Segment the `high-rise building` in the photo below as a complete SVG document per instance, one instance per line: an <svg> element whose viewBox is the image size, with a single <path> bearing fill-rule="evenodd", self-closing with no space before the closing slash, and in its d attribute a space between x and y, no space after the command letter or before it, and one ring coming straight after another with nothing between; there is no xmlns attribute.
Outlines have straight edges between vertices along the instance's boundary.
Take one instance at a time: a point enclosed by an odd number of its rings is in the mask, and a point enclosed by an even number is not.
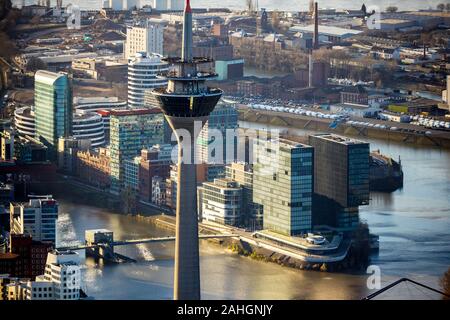
<svg viewBox="0 0 450 320"><path fill-rule="evenodd" d="M226 166L226 178L233 181L237 182L239 186L243 188L242 195L242 206L241 223L253 229L258 229L262 227L263 219L263 213L262 206L253 202L253 170L250 164L243 162L234 162Z"/></svg>
<svg viewBox="0 0 450 320"><path fill-rule="evenodd" d="M358 206L369 204L369 169L370 164L369 155L370 151L369 144L367 143L331 134L318 134L309 136L309 144L314 147L314 192L320 200L321 211L324 211L323 204L328 203L328 212L331 217L322 217L320 221L314 222L314 224L323 224L323 221L334 223L336 227L345 228L354 228L359 224Z"/></svg>
<svg viewBox="0 0 450 320"><path fill-rule="evenodd" d="M148 148L156 144L161 144L164 136L163 115L158 109L129 109L125 110L112 110L110 114L111 115L110 126L110 146L111 180L111 191L114 193L119 193L123 187L124 179L124 161L133 159L138 156L143 148Z"/></svg>
<svg viewBox="0 0 450 320"><path fill-rule="evenodd" d="M58 143L58 138L72 135L72 119L73 115L71 82L67 74L63 73L56 73L40 70L35 73L35 117L36 135L49 149L50 155L52 159L56 159L56 151Z"/></svg>
<svg viewBox="0 0 450 320"><path fill-rule="evenodd" d="M198 151L197 149L199 163L218 164L224 164L233 162L236 158L237 154L237 139L238 117L238 113L235 108L224 103L219 103L216 108L212 111L208 120L200 132L197 142ZM227 138L230 138L234 141L227 141Z"/></svg>
<svg viewBox="0 0 450 320"><path fill-rule="evenodd" d="M151 89L167 86L167 80L158 77L158 75L165 74L168 68L167 63L161 61L161 56L157 54L149 54L142 52L140 52L133 58L129 60L128 67L128 105L133 108L144 107L145 101L145 91Z"/></svg>
<svg viewBox="0 0 450 320"><path fill-rule="evenodd" d="M242 188L234 181L226 179L216 179L212 182L203 182L201 195L202 215L202 219L206 221L210 221L228 225L232 225L235 226L239 224L242 210Z"/></svg>
<svg viewBox="0 0 450 320"><path fill-rule="evenodd" d="M58 216L58 203L53 199L51 195L45 196L36 196L27 203L10 203L10 229L12 234L26 234L31 235L34 240L39 241L56 242L56 223Z"/></svg>
<svg viewBox="0 0 450 320"><path fill-rule="evenodd" d="M146 21L143 25L139 25L133 26L127 28L127 37L125 47L125 58L130 59L135 57L137 53L143 52L149 54L158 54L163 55L163 44L164 24L162 21L155 19L151 19Z"/></svg>
<svg viewBox="0 0 450 320"><path fill-rule="evenodd" d="M200 71L199 64L211 63L211 59L194 57L192 53L193 42L192 21L192 11L189 0L185 1L182 49L181 58L168 58L167 60L171 65L171 69L168 73L168 88L155 89L153 91L166 118L177 137L178 147L178 166L175 257L174 278L174 299L200 300L200 279L197 200L197 180L195 148L198 136L197 127L202 127L208 119L209 115L215 107L222 95L222 90L206 86L206 80L215 77L215 72Z"/></svg>
<svg viewBox="0 0 450 320"><path fill-rule="evenodd" d="M311 231L312 227L312 204L313 182L313 147L283 139L257 139L254 148L253 201L263 206L263 228L271 231L290 236L297 235Z"/></svg>

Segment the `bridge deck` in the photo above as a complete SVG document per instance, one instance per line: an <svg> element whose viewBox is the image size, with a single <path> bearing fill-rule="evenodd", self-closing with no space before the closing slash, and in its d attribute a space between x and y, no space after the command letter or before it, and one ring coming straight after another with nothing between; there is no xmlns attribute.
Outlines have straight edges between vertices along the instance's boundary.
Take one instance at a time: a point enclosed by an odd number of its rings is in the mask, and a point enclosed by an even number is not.
<svg viewBox="0 0 450 320"><path fill-rule="evenodd" d="M168 236L164 237L141 239L137 239L116 241L109 243L101 243L90 245L80 245L76 246L60 247L56 250L63 251L71 251L87 249L105 246L117 246L148 243L164 242L171 241L175 241L175 236ZM214 234L212 235L199 235L199 239L209 239L216 238L214 239L223 238L238 237L234 234Z"/></svg>

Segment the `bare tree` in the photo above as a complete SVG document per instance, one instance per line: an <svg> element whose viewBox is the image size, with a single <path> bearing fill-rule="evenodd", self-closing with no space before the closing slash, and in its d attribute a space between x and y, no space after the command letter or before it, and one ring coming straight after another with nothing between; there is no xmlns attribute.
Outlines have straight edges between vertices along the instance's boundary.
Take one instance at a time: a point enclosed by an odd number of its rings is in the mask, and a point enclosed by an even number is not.
<svg viewBox="0 0 450 320"><path fill-rule="evenodd" d="M441 3L437 5L437 9L440 11L444 11L446 6L445 5L444 3Z"/></svg>

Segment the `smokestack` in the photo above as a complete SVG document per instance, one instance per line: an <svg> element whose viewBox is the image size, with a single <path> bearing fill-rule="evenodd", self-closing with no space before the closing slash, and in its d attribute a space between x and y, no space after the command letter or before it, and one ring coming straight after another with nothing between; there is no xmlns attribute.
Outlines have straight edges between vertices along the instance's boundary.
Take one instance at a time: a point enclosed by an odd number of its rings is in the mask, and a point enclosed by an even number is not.
<svg viewBox="0 0 450 320"><path fill-rule="evenodd" d="M308 85L310 88L313 87L313 59L312 52L310 52L309 56L308 73Z"/></svg>
<svg viewBox="0 0 450 320"><path fill-rule="evenodd" d="M186 2L184 12L183 34L182 53L182 57L181 57L184 62L188 62L192 61L193 36L192 31L192 10L190 6L190 0L186 0Z"/></svg>
<svg viewBox="0 0 450 320"><path fill-rule="evenodd" d="M319 45L319 39L318 22L318 17L319 13L318 8L318 2L315 2L314 5L314 38L313 49L318 49Z"/></svg>

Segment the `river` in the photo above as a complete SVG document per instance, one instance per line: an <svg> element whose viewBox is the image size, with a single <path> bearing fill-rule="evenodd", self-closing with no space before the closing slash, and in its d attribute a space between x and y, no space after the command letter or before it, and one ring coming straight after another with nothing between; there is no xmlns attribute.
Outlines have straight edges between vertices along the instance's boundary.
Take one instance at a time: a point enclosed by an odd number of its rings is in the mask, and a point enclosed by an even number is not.
<svg viewBox="0 0 450 320"><path fill-rule="evenodd" d="M383 285L402 277L409 277L438 288L440 278L450 265L450 151L433 148L425 148L370 139L371 149L378 149L395 158L401 157L405 175L404 188L391 194L371 193L371 205L360 208L360 218L367 221L372 232L380 235L380 254L372 257L372 263L381 267ZM372 292L366 288L367 274L358 274L325 273L290 269L275 264L256 261L230 253L227 249L202 240L201 245L201 275L202 297L206 299L358 299ZM83 260L83 286L87 293L97 299L170 299L172 295L174 243L159 243L118 247L118 252L137 259L137 263L114 265L96 265L91 259ZM58 245L68 245L84 239L84 229L107 228L114 231L116 240L167 235L168 231L159 229L148 223L136 220L132 217L115 214L104 209L75 203L68 199L57 199L60 203L60 215L58 225ZM403 285L388 294L384 294L382 298L437 298L410 285ZM259 127L263 125L241 122L242 127ZM301 130L290 129L291 133L304 134Z"/></svg>

